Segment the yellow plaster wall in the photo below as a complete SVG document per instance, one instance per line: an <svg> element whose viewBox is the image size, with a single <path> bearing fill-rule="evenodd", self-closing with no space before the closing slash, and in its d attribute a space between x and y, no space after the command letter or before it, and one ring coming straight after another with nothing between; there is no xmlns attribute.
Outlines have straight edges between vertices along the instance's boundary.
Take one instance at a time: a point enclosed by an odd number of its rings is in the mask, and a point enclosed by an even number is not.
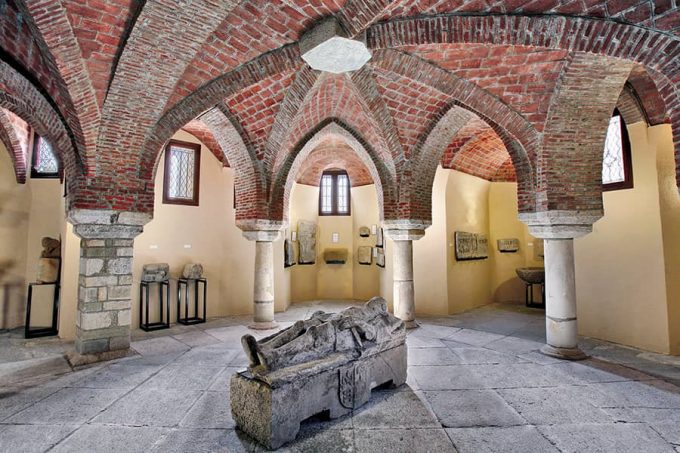
<svg viewBox="0 0 680 453"><path fill-rule="evenodd" d="M375 264L364 266L357 263L356 252L359 245L375 245L375 236L360 238L358 234L359 227L377 225L379 216L376 190L374 185L351 188L352 216L318 216L318 187L299 184L294 184L291 194L290 207L290 230L296 230L299 220L317 221L317 256L316 263L312 265L296 265L290 268L291 282L291 300L297 302L324 299L352 299L365 300L380 293L380 280L378 268ZM348 252L348 261L344 264L326 264L323 259L323 251L327 248L346 248ZM338 233L339 243L332 243L332 233ZM298 243L294 243L297 262Z"/></svg>
<svg viewBox="0 0 680 453"><path fill-rule="evenodd" d="M661 233L660 209L656 165L656 149L647 141L647 128L642 122L629 126L633 164L634 189L611 191L603 194L605 216L594 224L593 232L575 241L576 277L579 325L580 334L657 352L669 353L666 287L664 275L664 251Z"/></svg>
<svg viewBox="0 0 680 453"><path fill-rule="evenodd" d="M460 231L486 234L489 238L489 215L488 194L491 183L485 180L453 170L442 170L449 173L446 189L446 204L447 234L446 239L447 249L449 313L457 313L491 302L491 289L492 263L490 259L467 261L456 261L454 250L454 231ZM489 249L489 256L493 252L493 248Z"/></svg>

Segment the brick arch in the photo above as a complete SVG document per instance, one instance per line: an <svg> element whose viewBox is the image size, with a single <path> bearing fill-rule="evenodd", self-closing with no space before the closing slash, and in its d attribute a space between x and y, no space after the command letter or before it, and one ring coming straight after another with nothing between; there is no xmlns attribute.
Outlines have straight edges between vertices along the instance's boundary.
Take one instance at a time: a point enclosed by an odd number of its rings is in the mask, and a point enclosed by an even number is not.
<svg viewBox="0 0 680 453"><path fill-rule="evenodd" d="M53 147L58 158L62 162L68 185L69 203L74 202L74 196L80 196L79 190L83 182L82 178L84 169L78 155L72 138L58 113L54 110L46 98L27 80L5 62L0 61L0 106L16 115L25 121L40 135L46 138Z"/></svg>
<svg viewBox="0 0 680 453"><path fill-rule="evenodd" d="M495 132L487 126L481 133L477 134L456 150L450 162L450 168L490 181L499 181L504 180L517 181L516 174L512 160L503 143ZM507 165L509 161L509 168L501 170Z"/></svg>
<svg viewBox="0 0 680 453"><path fill-rule="evenodd" d="M270 220L287 220L288 216L290 192L304 162L319 144L330 138L343 141L351 148L368 170L376 186L379 207L380 219L393 219L396 212L395 183L389 171L376 153L355 130L335 117L323 122L303 137L288 155L286 160L273 185L270 200L271 215Z"/></svg>
<svg viewBox="0 0 680 453"><path fill-rule="evenodd" d="M411 55L396 51L383 49L375 52L370 64L419 82L436 90L447 101L447 105L435 116L416 146L410 164L405 167L400 175L400 207L403 218L426 220L431 219L431 187L435 172L445 150L459 129L474 116L481 118L498 134L513 160L518 176L518 194L520 211L529 211L535 209L533 163L538 153L541 137L533 126L520 114L479 86L456 76L433 64Z"/></svg>
<svg viewBox="0 0 680 453"><path fill-rule="evenodd" d="M210 130L219 144L234 171L235 177L234 185L236 198L236 217L237 225L241 222L249 220L267 219L266 198L266 179L256 158L254 150L249 149L224 106L218 106L201 115L200 119Z"/></svg>
<svg viewBox="0 0 680 453"><path fill-rule="evenodd" d="M52 77L58 76L63 82L64 89L63 98L66 104L60 107L78 145L81 158L86 165L95 159L96 141L99 130L100 112L96 94L83 58L80 47L69 19L65 6L60 2L52 2L48 9L41 2L19 1L18 5L32 31L37 44L45 58Z"/></svg>
<svg viewBox="0 0 680 453"><path fill-rule="evenodd" d="M297 46L289 46L261 56L215 79L198 89L166 112L152 128L142 147L142 153L139 159L139 178L144 181L149 181L153 176L154 164L163 145L181 127L207 110L219 104L226 98L250 86L257 84L260 80L282 72L294 71L302 64Z"/></svg>
<svg viewBox="0 0 680 453"><path fill-rule="evenodd" d="M0 140L7 150L12 160L14 168L17 183L22 184L26 183L27 163L27 148L23 146L17 134L11 117L12 113L4 109L0 108Z"/></svg>
<svg viewBox="0 0 680 453"><path fill-rule="evenodd" d="M562 75L550 107L543 137L542 153L537 166L537 211L589 211L595 214L602 214L602 164L604 143L610 118L633 64L628 61L581 53L576 53L572 58ZM588 116L588 121L583 121L584 111Z"/></svg>
<svg viewBox="0 0 680 453"><path fill-rule="evenodd" d="M352 80L346 75L323 74L317 81L305 100L304 104L299 110L294 120L289 126L286 138L278 149L276 156L273 160L274 164L272 175L277 175L282 171L290 153L306 136L320 124L335 119L340 123L347 125L349 130L356 131L357 135L370 144L372 149L391 175L396 174L394 159L387 141L365 101L356 90Z"/></svg>
<svg viewBox="0 0 680 453"><path fill-rule="evenodd" d="M228 160L223 150L212 131L204 122L199 119L195 119L184 125L181 129L192 135L207 147L215 157L219 161L226 167L230 166Z"/></svg>
<svg viewBox="0 0 680 453"><path fill-rule="evenodd" d="M627 89L632 92L637 101L642 114L649 125L656 125L670 122L669 112L667 112L665 103L658 90L654 79L642 65L635 65L632 69L627 81L624 91Z"/></svg>
<svg viewBox="0 0 680 453"><path fill-rule="evenodd" d="M632 61L646 67L664 103L664 109L671 121L675 148L676 168L676 181L680 187L680 82L676 76L680 67L680 42L677 36L657 30L612 21L555 14L551 15L460 15L444 14L435 16L423 16L382 22L367 28L367 45L373 50L435 44L458 43L473 43L538 47L594 54Z"/></svg>
<svg viewBox="0 0 680 453"><path fill-rule="evenodd" d="M648 124L650 124L648 117L635 90L626 82L617 101L616 106L626 124L628 125L643 121Z"/></svg>
<svg viewBox="0 0 680 453"><path fill-rule="evenodd" d="M318 145L303 162L296 180L297 184L303 184L313 186L319 186L322 174L325 170L334 169L341 169L347 172L352 187L374 184L373 179L368 169L364 164L348 145L343 140L331 138L327 138Z"/></svg>

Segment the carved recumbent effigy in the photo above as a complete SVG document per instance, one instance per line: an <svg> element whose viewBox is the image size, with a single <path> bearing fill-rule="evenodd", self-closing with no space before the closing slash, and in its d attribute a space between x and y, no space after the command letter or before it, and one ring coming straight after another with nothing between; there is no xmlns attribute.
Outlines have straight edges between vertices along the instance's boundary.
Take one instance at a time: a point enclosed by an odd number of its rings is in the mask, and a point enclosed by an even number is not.
<svg viewBox="0 0 680 453"><path fill-rule="evenodd" d="M406 334L403 322L388 312L384 299L375 297L361 307L351 307L339 313L315 312L312 317L257 342L250 334L243 337L242 342L250 363L248 370L234 374L231 379L231 407L233 418L240 429L269 449L275 449L297 437L301 421L323 412L333 419L342 416L368 402L373 388L390 383L394 386L399 386L406 382L407 366Z"/></svg>

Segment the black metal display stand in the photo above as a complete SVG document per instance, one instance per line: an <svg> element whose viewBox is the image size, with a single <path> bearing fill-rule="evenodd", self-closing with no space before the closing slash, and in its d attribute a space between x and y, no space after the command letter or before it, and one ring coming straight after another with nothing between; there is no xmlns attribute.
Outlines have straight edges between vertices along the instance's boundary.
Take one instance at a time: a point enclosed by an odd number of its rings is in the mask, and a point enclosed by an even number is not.
<svg viewBox="0 0 680 453"><path fill-rule="evenodd" d="M152 331L169 328L170 326L170 289L169 280L158 282L140 282L140 328L145 331ZM159 294L159 322L149 322L149 312L150 300L149 302L150 287L155 284L158 284ZM164 308L165 301L165 310Z"/></svg>
<svg viewBox="0 0 680 453"><path fill-rule="evenodd" d="M535 284L530 283L526 283L525 292L525 303L526 307L537 308L545 308L545 283L540 283L541 293L541 302L539 303L534 302L534 298L533 285Z"/></svg>
<svg viewBox="0 0 680 453"><path fill-rule="evenodd" d="M49 336L53 336L58 334L58 317L60 293L60 269L61 265L59 265L59 270L56 282L50 283L45 283L33 282L28 284L28 292L25 327L25 338L33 338ZM49 286L54 285L53 301L52 304L52 319L50 327L36 327L32 328L30 325L32 305L33 291L33 286Z"/></svg>
<svg viewBox="0 0 680 453"><path fill-rule="evenodd" d="M207 280L204 278L194 279L178 278L177 313L177 322L186 325L205 323L206 319L207 293ZM193 282L193 289L194 317L189 317L189 309L190 299L189 282ZM203 292L202 317L199 316L199 283L203 285ZM184 298L182 298L182 289L184 289ZM182 311L185 312L182 318ZM182 310L182 304L184 309Z"/></svg>

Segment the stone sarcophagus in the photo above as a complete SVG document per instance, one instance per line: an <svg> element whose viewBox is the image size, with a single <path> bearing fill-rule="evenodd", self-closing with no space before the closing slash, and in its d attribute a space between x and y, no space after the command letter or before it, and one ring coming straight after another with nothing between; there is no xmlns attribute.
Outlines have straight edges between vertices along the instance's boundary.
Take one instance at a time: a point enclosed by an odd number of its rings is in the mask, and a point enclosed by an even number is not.
<svg viewBox="0 0 680 453"><path fill-rule="evenodd" d="M233 418L240 429L269 449L275 449L295 438L303 420L320 413L335 419L368 402L372 388L387 384L398 386L406 382L407 364L406 336L403 322L389 313L384 299L376 297L359 307L351 307L339 313L316 312L309 319L297 322L291 327L258 341L249 334L242 338L243 347L250 361L248 369L231 377L231 409Z"/></svg>

